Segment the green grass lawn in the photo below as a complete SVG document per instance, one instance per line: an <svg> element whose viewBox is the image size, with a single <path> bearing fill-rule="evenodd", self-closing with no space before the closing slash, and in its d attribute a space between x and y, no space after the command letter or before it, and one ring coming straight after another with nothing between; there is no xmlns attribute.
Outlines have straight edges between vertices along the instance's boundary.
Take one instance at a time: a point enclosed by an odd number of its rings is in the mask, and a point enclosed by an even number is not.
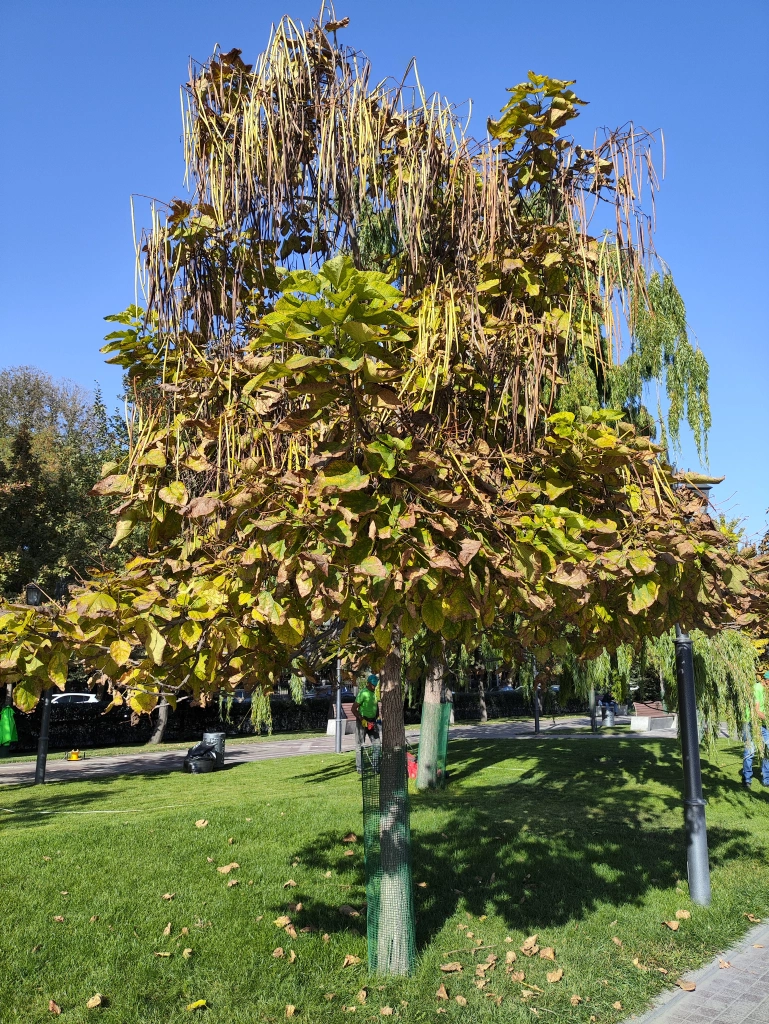
<svg viewBox="0 0 769 1024"><path fill-rule="evenodd" d="M552 737L523 743L483 740L453 741L451 785L444 793L413 797L412 820L420 961L413 979L367 977L362 844L346 857L345 833L362 833L360 785L350 756L321 755L245 764L211 776L153 775L0 790L2 857L0 864L0 1019L6 1024L50 1021L49 998L60 1004L64 1021L118 1024L167 1024L201 1018L213 1024L245 1024L285 1020L288 1003L302 1021L342 1021L355 1005L355 1020L378 1020L385 1005L402 1021L620 1021L639 1011L660 988L732 942L749 926L744 915L769 912L769 793L756 786L750 795L738 787L739 747L725 744L718 763L705 762L714 898L710 910L694 907L688 900L681 824L680 759L671 741L608 739L595 743ZM554 946L556 963L520 953L524 937L537 933L540 947ZM501 959L482 990L475 986L475 966L493 952ZM513 950L532 997L504 971L505 952ZM680 909L692 912L675 933L662 925ZM281 915L290 916L298 934L293 939L272 922ZM107 1006L90 1012L85 1002L99 991ZM463 972L442 976L440 964L461 961ZM550 984L545 975L560 966L563 980ZM185 1006L203 998L208 1007L190 1013ZM447 986L449 1002L435 999L441 981ZM240 865L226 876L215 869L234 861ZM346 905L361 912L357 918L339 910ZM355 1000L362 987L369 990L364 1004ZM348 953L362 961L343 968Z"/></svg>

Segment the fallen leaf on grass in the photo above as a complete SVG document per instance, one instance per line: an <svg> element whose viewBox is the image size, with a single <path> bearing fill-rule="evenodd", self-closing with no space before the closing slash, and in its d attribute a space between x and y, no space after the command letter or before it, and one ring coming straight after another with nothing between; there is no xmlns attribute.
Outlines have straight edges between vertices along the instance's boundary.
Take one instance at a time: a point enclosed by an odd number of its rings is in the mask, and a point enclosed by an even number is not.
<svg viewBox="0 0 769 1024"><path fill-rule="evenodd" d="M761 923L761 918L756 917L753 913L746 913L742 915L745 916L749 922L754 923Z"/></svg>
<svg viewBox="0 0 769 1024"><path fill-rule="evenodd" d="M436 992L436 999L446 1001L449 997L445 985L442 983Z"/></svg>
<svg viewBox="0 0 769 1024"><path fill-rule="evenodd" d="M660 973L664 975L667 975L668 973L667 969L661 967L657 967L656 970Z"/></svg>
<svg viewBox="0 0 769 1024"><path fill-rule="evenodd" d="M324 873L324 877L327 878L333 877L332 876L332 872L329 870L328 870Z"/></svg>
<svg viewBox="0 0 769 1024"><path fill-rule="evenodd" d="M170 901L174 899L175 895L175 893L167 893L163 894L162 899L166 901Z"/></svg>
<svg viewBox="0 0 769 1024"><path fill-rule="evenodd" d="M525 1000L527 999L531 999L536 997L536 993L530 989L526 989L521 992L521 998Z"/></svg>
<svg viewBox="0 0 769 1024"><path fill-rule="evenodd" d="M36 945L32 947L31 952L32 954L36 953L42 948L42 944L36 944Z"/></svg>
<svg viewBox="0 0 769 1024"><path fill-rule="evenodd" d="M227 887L231 887L239 885L240 883L238 879L230 879L227 883Z"/></svg>
<svg viewBox="0 0 769 1024"><path fill-rule="evenodd" d="M616 1002L612 1004L614 1009L618 1010L622 1010L622 1005L620 1001L616 1001Z"/></svg>
<svg viewBox="0 0 769 1024"><path fill-rule="evenodd" d="M339 911L346 916L353 917L359 917L360 915L359 911L352 906L346 904L339 907Z"/></svg>
<svg viewBox="0 0 769 1024"><path fill-rule="evenodd" d="M352 850L348 850L350 849L344 851L344 856L349 857L356 855L354 854L356 853Z"/></svg>
<svg viewBox="0 0 769 1024"><path fill-rule="evenodd" d="M295 939L297 938L297 933L295 927L291 924L287 926L284 929L290 938Z"/></svg>
<svg viewBox="0 0 769 1024"><path fill-rule="evenodd" d="M185 948L182 953L182 957L186 959L188 959L192 956L193 952L192 948Z"/></svg>
<svg viewBox="0 0 769 1024"><path fill-rule="evenodd" d="M582 1001L582 997L574 993L570 998L570 1003L573 1007L579 1005Z"/></svg>
<svg viewBox="0 0 769 1024"><path fill-rule="evenodd" d="M172 955L171 954L170 952L161 952L155 951L154 955L161 958L168 958Z"/></svg>
<svg viewBox="0 0 769 1024"><path fill-rule="evenodd" d="M234 837L230 837L229 839L228 837L228 845L234 845L235 841Z"/></svg>
<svg viewBox="0 0 769 1024"><path fill-rule="evenodd" d="M534 956L538 953L540 948L537 944L537 939L538 937L535 933L535 935L528 937L524 942L521 948L521 952L528 957Z"/></svg>
<svg viewBox="0 0 769 1024"><path fill-rule="evenodd" d="M306 925L300 929L300 932L306 934L313 933L317 932L317 928L312 925Z"/></svg>
<svg viewBox="0 0 769 1024"><path fill-rule="evenodd" d="M171 935L172 929L172 925L170 921L163 930L162 934L167 937Z"/></svg>
<svg viewBox="0 0 769 1024"><path fill-rule="evenodd" d="M475 986L481 991L488 983L487 979L485 978L478 979L474 981Z"/></svg>
<svg viewBox="0 0 769 1024"><path fill-rule="evenodd" d="M450 962L439 966L441 967L439 969L445 973L457 973L463 971L463 965L459 962Z"/></svg>
<svg viewBox="0 0 769 1024"><path fill-rule="evenodd" d="M555 952L553 947L546 947L541 949L539 955L541 959L547 959L545 960L555 961Z"/></svg>
<svg viewBox="0 0 769 1024"><path fill-rule="evenodd" d="M297 882L292 879L288 879L283 885L283 889L295 887L297 886Z"/></svg>
<svg viewBox="0 0 769 1024"><path fill-rule="evenodd" d="M514 971L510 973L510 977L513 982L519 983L523 983L525 979L525 973L522 971Z"/></svg>
<svg viewBox="0 0 769 1024"><path fill-rule="evenodd" d="M513 940L512 937L508 936L504 939L505 944L506 943L512 943Z"/></svg>
<svg viewBox="0 0 769 1024"><path fill-rule="evenodd" d="M198 819L195 823L196 827L201 829L206 827L208 824L208 819Z"/></svg>
<svg viewBox="0 0 769 1024"><path fill-rule="evenodd" d="M644 972L648 972L649 968L640 963L639 957L635 957L632 962L634 966L635 966L640 970Z"/></svg>
<svg viewBox="0 0 769 1024"><path fill-rule="evenodd" d="M347 954L344 958L343 965L342 963L343 968L356 965L361 962L360 958L356 956L351 954Z"/></svg>
<svg viewBox="0 0 769 1024"><path fill-rule="evenodd" d="M275 958L283 958L285 955L283 947L278 947L273 950L272 956Z"/></svg>
<svg viewBox="0 0 769 1024"><path fill-rule="evenodd" d="M49 1012L55 1015L61 1015L61 1008L52 998L49 1002L48 1008Z"/></svg>
<svg viewBox="0 0 769 1024"><path fill-rule="evenodd" d="M297 956L294 950L292 948L289 952L288 961L293 964L297 960Z"/></svg>
<svg viewBox="0 0 769 1024"><path fill-rule="evenodd" d="M53 917L53 921L57 923L63 923L65 919L64 916L58 915Z"/></svg>
<svg viewBox="0 0 769 1024"><path fill-rule="evenodd" d="M286 1004L285 1016L288 1018L293 1017L296 1012L296 1006L292 1004Z"/></svg>
<svg viewBox="0 0 769 1024"><path fill-rule="evenodd" d="M204 1008L208 1005L205 999L201 999L193 1002L187 1005L186 1008L188 1011L192 1011Z"/></svg>
<svg viewBox="0 0 769 1024"><path fill-rule="evenodd" d="M686 920L691 918L691 914L688 910L680 909L676 910L675 917L679 920Z"/></svg>
<svg viewBox="0 0 769 1024"><path fill-rule="evenodd" d="M668 921L664 921L663 924L673 931L677 931L680 926L680 922L677 920L672 920Z"/></svg>
<svg viewBox="0 0 769 1024"><path fill-rule="evenodd" d="M322 937L323 941L327 943L330 941L330 937L328 933L324 933Z"/></svg>
<svg viewBox="0 0 769 1024"><path fill-rule="evenodd" d="M89 999L86 1004L87 1008L92 1009L100 1007L104 1005L104 997L100 993L96 993Z"/></svg>
<svg viewBox="0 0 769 1024"><path fill-rule="evenodd" d="M99 915L94 915L90 917L89 922L90 923L94 923L99 920Z"/></svg>
<svg viewBox="0 0 769 1024"><path fill-rule="evenodd" d="M329 1001L333 1000L335 997L336 993L326 993L324 996L325 999Z"/></svg>
<svg viewBox="0 0 769 1024"><path fill-rule="evenodd" d="M554 971L548 972L546 976L548 983L553 984L557 983L563 978L564 972L562 968L559 968Z"/></svg>
<svg viewBox="0 0 769 1024"><path fill-rule="evenodd" d="M622 941L619 937L615 936L612 936L612 942L617 946L621 948L623 944Z"/></svg>
<svg viewBox="0 0 769 1024"><path fill-rule="evenodd" d="M387 1006L383 1006L380 1010L380 1015L385 1016L389 1016L393 1015L394 1011L392 1007Z"/></svg>
<svg viewBox="0 0 769 1024"><path fill-rule="evenodd" d="M214 862L214 858L213 858L209 856L208 855L206 859L208 863L212 863Z"/></svg>
<svg viewBox="0 0 769 1024"><path fill-rule="evenodd" d="M719 958L719 969L727 969L732 967L731 962Z"/></svg>
<svg viewBox="0 0 769 1024"><path fill-rule="evenodd" d="M351 832L344 836L342 841L345 843L353 843L357 842L357 835Z"/></svg>
<svg viewBox="0 0 769 1024"><path fill-rule="evenodd" d="M69 894L69 892L65 890L64 891L60 891L60 894L64 896L70 895Z"/></svg>
<svg viewBox="0 0 769 1024"><path fill-rule="evenodd" d="M505 962L508 964L516 962L517 958L515 951L510 950L506 952L505 958Z"/></svg>
<svg viewBox="0 0 769 1024"><path fill-rule="evenodd" d="M676 985L684 991L689 992L695 991L696 987L695 983L687 980L681 979L676 980Z"/></svg>
<svg viewBox="0 0 769 1024"><path fill-rule="evenodd" d="M303 903L299 902L298 903L290 902L288 905L288 909L292 912L301 912L303 909Z"/></svg>
<svg viewBox="0 0 769 1024"><path fill-rule="evenodd" d="M276 918L273 922L275 926L280 928L284 928L291 923L291 919L288 915L283 915Z"/></svg>
<svg viewBox="0 0 769 1024"><path fill-rule="evenodd" d="M467 1000L463 995L458 995L454 998L458 1005L463 1006L467 1006Z"/></svg>
<svg viewBox="0 0 769 1024"><path fill-rule="evenodd" d="M51 861L51 857L49 856L43 856L43 858L42 858L45 862L49 862Z"/></svg>
<svg viewBox="0 0 769 1024"><path fill-rule="evenodd" d="M224 874L229 874L233 869L238 869L240 865L236 862L232 862L226 865L217 867L217 872Z"/></svg>
<svg viewBox="0 0 769 1024"><path fill-rule="evenodd" d="M356 995L356 999L360 1004L364 1004L367 998L368 992L366 988L362 988Z"/></svg>

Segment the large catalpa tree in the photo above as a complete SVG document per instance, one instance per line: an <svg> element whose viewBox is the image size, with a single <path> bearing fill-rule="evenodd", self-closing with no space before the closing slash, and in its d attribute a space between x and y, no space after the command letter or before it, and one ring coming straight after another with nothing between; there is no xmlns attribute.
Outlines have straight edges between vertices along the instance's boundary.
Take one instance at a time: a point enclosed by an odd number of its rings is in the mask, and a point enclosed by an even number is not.
<svg viewBox="0 0 769 1024"><path fill-rule="evenodd" d="M560 134L580 103L565 83L535 76L516 90L486 145L464 137L450 106L369 82L367 64L335 43L335 25L303 32L284 20L253 69L233 50L197 70L188 86L186 147L195 194L173 204L143 241L147 309L123 313L106 349L133 382L135 400L128 462L107 467L97 493L115 496L116 541L129 541L139 523L148 545L121 573L96 573L66 609L5 609L0 620L0 667L22 709L33 708L44 686L62 683L70 655L85 659L138 714L188 691L198 699L244 686L254 691L257 714L282 671L306 668L307 652L329 634L343 659L381 668L385 751L380 780L382 904L370 959L381 972L404 973L412 955L402 927L411 901L401 759L386 756L404 746L401 677L402 639L428 636L473 647L482 632L516 623L516 642L546 653L569 639L585 656L683 621L709 629L750 620L762 600L756 566L743 566L689 492L677 490L658 450L618 414L553 412L562 370L577 348L601 359L621 333L622 300L643 295L649 241L638 201L644 137L619 133L587 152ZM612 234L592 235L588 203L611 210ZM438 657L431 666L432 691L442 672Z"/></svg>

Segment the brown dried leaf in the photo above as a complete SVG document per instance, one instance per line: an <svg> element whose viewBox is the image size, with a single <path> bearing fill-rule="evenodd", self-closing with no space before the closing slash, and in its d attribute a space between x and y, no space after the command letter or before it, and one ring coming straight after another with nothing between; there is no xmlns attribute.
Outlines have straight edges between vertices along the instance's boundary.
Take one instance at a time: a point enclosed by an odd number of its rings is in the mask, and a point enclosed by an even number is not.
<svg viewBox="0 0 769 1024"><path fill-rule="evenodd" d="M538 935L535 934L525 939L523 944L520 950L524 951L533 947L537 944Z"/></svg>
<svg viewBox="0 0 769 1024"><path fill-rule="evenodd" d="M555 961L555 952L553 947L546 947L541 949L539 954L540 958L546 960Z"/></svg>
<svg viewBox="0 0 769 1024"><path fill-rule="evenodd" d="M696 990L696 985L694 982L682 979L678 979L675 984L684 991L691 992Z"/></svg>
<svg viewBox="0 0 769 1024"><path fill-rule="evenodd" d="M171 952L163 952L155 951L154 955L160 958L168 958L171 956Z"/></svg>
<svg viewBox="0 0 769 1024"><path fill-rule="evenodd" d="M346 904L339 907L339 911L344 915L350 917L359 917L361 914L353 906Z"/></svg>
<svg viewBox="0 0 769 1024"><path fill-rule="evenodd" d="M488 984L488 980L484 977L485 978L478 979L474 981L475 985L479 990L484 988Z"/></svg>
<svg viewBox="0 0 769 1024"><path fill-rule="evenodd" d="M214 858L207 856L206 859L208 863L212 863L214 862Z"/></svg>
<svg viewBox="0 0 769 1024"><path fill-rule="evenodd" d="M61 1015L61 1007L52 999L50 999L48 1008L49 1012L55 1015Z"/></svg>
<svg viewBox="0 0 769 1024"><path fill-rule="evenodd" d="M232 862L226 865L217 867L216 871L224 875L228 874L233 870L238 869L240 865L236 862Z"/></svg>
<svg viewBox="0 0 769 1024"><path fill-rule="evenodd" d="M623 944L621 939L616 936L612 936L612 941L617 947L622 947Z"/></svg>
<svg viewBox="0 0 769 1024"><path fill-rule="evenodd" d="M570 998L570 1003L573 1007L579 1005L582 1001L582 997L574 993Z"/></svg>
<svg viewBox="0 0 769 1024"><path fill-rule="evenodd" d="M762 919L757 917L751 913L746 913L742 915L745 916L749 922L754 923L760 923Z"/></svg>
<svg viewBox="0 0 769 1024"><path fill-rule="evenodd" d="M297 882L292 879L288 879L283 885L284 889L288 888L292 888L297 886Z"/></svg>
<svg viewBox="0 0 769 1024"><path fill-rule="evenodd" d="M300 929L300 932L306 934L313 933L317 932L317 928L312 925L306 925Z"/></svg>
<svg viewBox="0 0 769 1024"><path fill-rule="evenodd" d="M327 943L330 941L330 937L328 933L324 933L322 937L323 941Z"/></svg>
<svg viewBox="0 0 769 1024"><path fill-rule="evenodd" d="M463 965L459 962L455 961L440 965L440 970L445 973L460 973L463 969Z"/></svg>
<svg viewBox="0 0 769 1024"><path fill-rule="evenodd" d="M238 879L230 879L227 883L227 887L231 887L239 885L240 883Z"/></svg>
<svg viewBox="0 0 769 1024"><path fill-rule="evenodd" d="M288 907L289 911L294 912L301 912L303 909L303 903L299 902L297 903L293 902L289 902Z"/></svg>
<svg viewBox="0 0 769 1024"><path fill-rule="evenodd" d="M192 956L193 952L192 948L187 947L183 949L182 954L182 958L188 959Z"/></svg>
<svg viewBox="0 0 769 1024"><path fill-rule="evenodd" d="M727 969L732 967L731 962L719 958L719 969Z"/></svg>
<svg viewBox="0 0 769 1024"><path fill-rule="evenodd" d="M162 934L167 937L171 935L172 929L172 925L170 921L163 930Z"/></svg>
<svg viewBox="0 0 769 1024"><path fill-rule="evenodd" d="M553 984L559 982L563 978L564 972L562 968L558 968L552 972L548 972L546 976L548 983Z"/></svg>
<svg viewBox="0 0 769 1024"><path fill-rule="evenodd" d="M357 835L353 831L344 836L342 842L347 843L353 843L357 842Z"/></svg>
<svg viewBox="0 0 769 1024"><path fill-rule="evenodd" d="M510 950L506 952L505 959L505 963L510 964L516 962L517 958L516 951Z"/></svg>
<svg viewBox="0 0 769 1024"><path fill-rule="evenodd" d="M31 952L32 954L36 953L42 948L42 944L36 944L36 945L32 947Z"/></svg>
<svg viewBox="0 0 769 1024"><path fill-rule="evenodd" d="M175 895L175 893L167 893L163 894L162 899L166 901L170 901L174 899Z"/></svg>
<svg viewBox="0 0 769 1024"><path fill-rule="evenodd" d="M616 1001L616 1002L612 1004L614 1009L618 1010L622 1010L622 1005L620 1001Z"/></svg>
<svg viewBox="0 0 769 1024"><path fill-rule="evenodd" d="M688 910L678 909L675 914L676 919L681 920L686 920L691 918L691 914Z"/></svg>
<svg viewBox="0 0 769 1024"><path fill-rule="evenodd" d="M293 939L297 939L297 933L295 928L292 924L287 926L286 926L285 930L289 937Z"/></svg>
<svg viewBox="0 0 769 1024"><path fill-rule="evenodd" d="M428 887L428 883L425 881L421 881L417 883L417 887L424 888Z"/></svg>
<svg viewBox="0 0 769 1024"><path fill-rule="evenodd" d="M273 922L275 926L280 928L284 928L291 923L291 919L288 915L283 915L276 918Z"/></svg>
<svg viewBox="0 0 769 1024"><path fill-rule="evenodd" d="M53 917L53 921L57 923L63 923L65 919L63 915L57 915Z"/></svg>
<svg viewBox="0 0 769 1024"><path fill-rule="evenodd" d="M344 851L344 856L349 857L354 856L355 854L353 850L348 849Z"/></svg>
<svg viewBox="0 0 769 1024"><path fill-rule="evenodd" d="M87 1008L92 1009L100 1007L104 1004L104 997L100 993L96 993L88 1000L86 1004Z"/></svg>
<svg viewBox="0 0 769 1024"><path fill-rule="evenodd" d="M288 957L288 961L293 964L297 960L297 956L294 950L290 949Z"/></svg>
<svg viewBox="0 0 769 1024"><path fill-rule="evenodd" d="M668 921L664 921L663 924L673 931L677 931L680 926L680 922L677 920L672 920Z"/></svg>
<svg viewBox="0 0 769 1024"><path fill-rule="evenodd" d="M89 918L89 923L94 923L99 920L99 915L94 915Z"/></svg>
<svg viewBox="0 0 769 1024"><path fill-rule="evenodd" d="M467 999L461 995L456 995L455 998L456 1003L461 1006L467 1006Z"/></svg>
<svg viewBox="0 0 769 1024"><path fill-rule="evenodd" d="M208 823L209 823L207 819L199 819L195 821L195 826L200 829L207 827Z"/></svg>
<svg viewBox="0 0 769 1024"><path fill-rule="evenodd" d="M285 957L285 953L283 947L278 947L273 950L272 956L277 959Z"/></svg>
<svg viewBox="0 0 769 1024"><path fill-rule="evenodd" d="M523 983L525 979L525 973L522 971L511 971L510 974L511 981L518 983Z"/></svg>
<svg viewBox="0 0 769 1024"><path fill-rule="evenodd" d="M324 996L325 999L329 1001L333 1000L335 997L336 993L326 993Z"/></svg>
<svg viewBox="0 0 769 1024"><path fill-rule="evenodd" d="M343 965L342 963L343 968L356 965L361 962L360 958L356 956L351 954L347 954L344 958Z"/></svg>
<svg viewBox="0 0 769 1024"><path fill-rule="evenodd" d="M634 966L635 966L640 970L644 972L648 972L649 968L640 963L639 957L635 957L632 962Z"/></svg>
<svg viewBox="0 0 769 1024"><path fill-rule="evenodd" d="M445 986L442 982L441 984L436 992L436 999L447 1001L449 997Z"/></svg>
<svg viewBox="0 0 769 1024"><path fill-rule="evenodd" d="M294 1016L296 1012L296 1006L292 1004L286 1004L285 1015L288 1019Z"/></svg>
<svg viewBox="0 0 769 1024"><path fill-rule="evenodd" d="M230 837L229 839L228 837L228 845L234 845L235 841L234 837Z"/></svg>
<svg viewBox="0 0 769 1024"><path fill-rule="evenodd" d="M364 987L357 993L356 998L360 1004L364 1004L366 1001L368 993L366 988Z"/></svg>
<svg viewBox="0 0 769 1024"><path fill-rule="evenodd" d="M389 1016L393 1015L394 1011L392 1007L388 1006L383 1006L380 1010L380 1015L385 1016Z"/></svg>

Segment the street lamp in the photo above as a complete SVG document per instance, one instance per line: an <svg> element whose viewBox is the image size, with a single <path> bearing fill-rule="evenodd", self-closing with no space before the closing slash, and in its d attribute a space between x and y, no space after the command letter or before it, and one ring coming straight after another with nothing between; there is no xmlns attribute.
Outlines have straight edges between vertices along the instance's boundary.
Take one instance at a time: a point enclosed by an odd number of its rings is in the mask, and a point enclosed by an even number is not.
<svg viewBox="0 0 769 1024"><path fill-rule="evenodd" d="M711 892L705 808L706 804L703 795L693 658L692 640L681 625L676 624L675 649L681 743L684 775L684 814L687 854L687 865L690 897L695 904L709 906L711 901ZM681 474L678 479L684 485L701 494L703 508L708 502L708 496L713 484L722 482L723 478L704 477L691 474Z"/></svg>
<svg viewBox="0 0 769 1024"><path fill-rule="evenodd" d="M43 702L35 772L35 784L41 784L45 782L45 777L49 737L52 688L48 687L43 691L42 698ZM32 582L25 587L25 603L32 607L41 607L44 601L44 593L36 583Z"/></svg>

